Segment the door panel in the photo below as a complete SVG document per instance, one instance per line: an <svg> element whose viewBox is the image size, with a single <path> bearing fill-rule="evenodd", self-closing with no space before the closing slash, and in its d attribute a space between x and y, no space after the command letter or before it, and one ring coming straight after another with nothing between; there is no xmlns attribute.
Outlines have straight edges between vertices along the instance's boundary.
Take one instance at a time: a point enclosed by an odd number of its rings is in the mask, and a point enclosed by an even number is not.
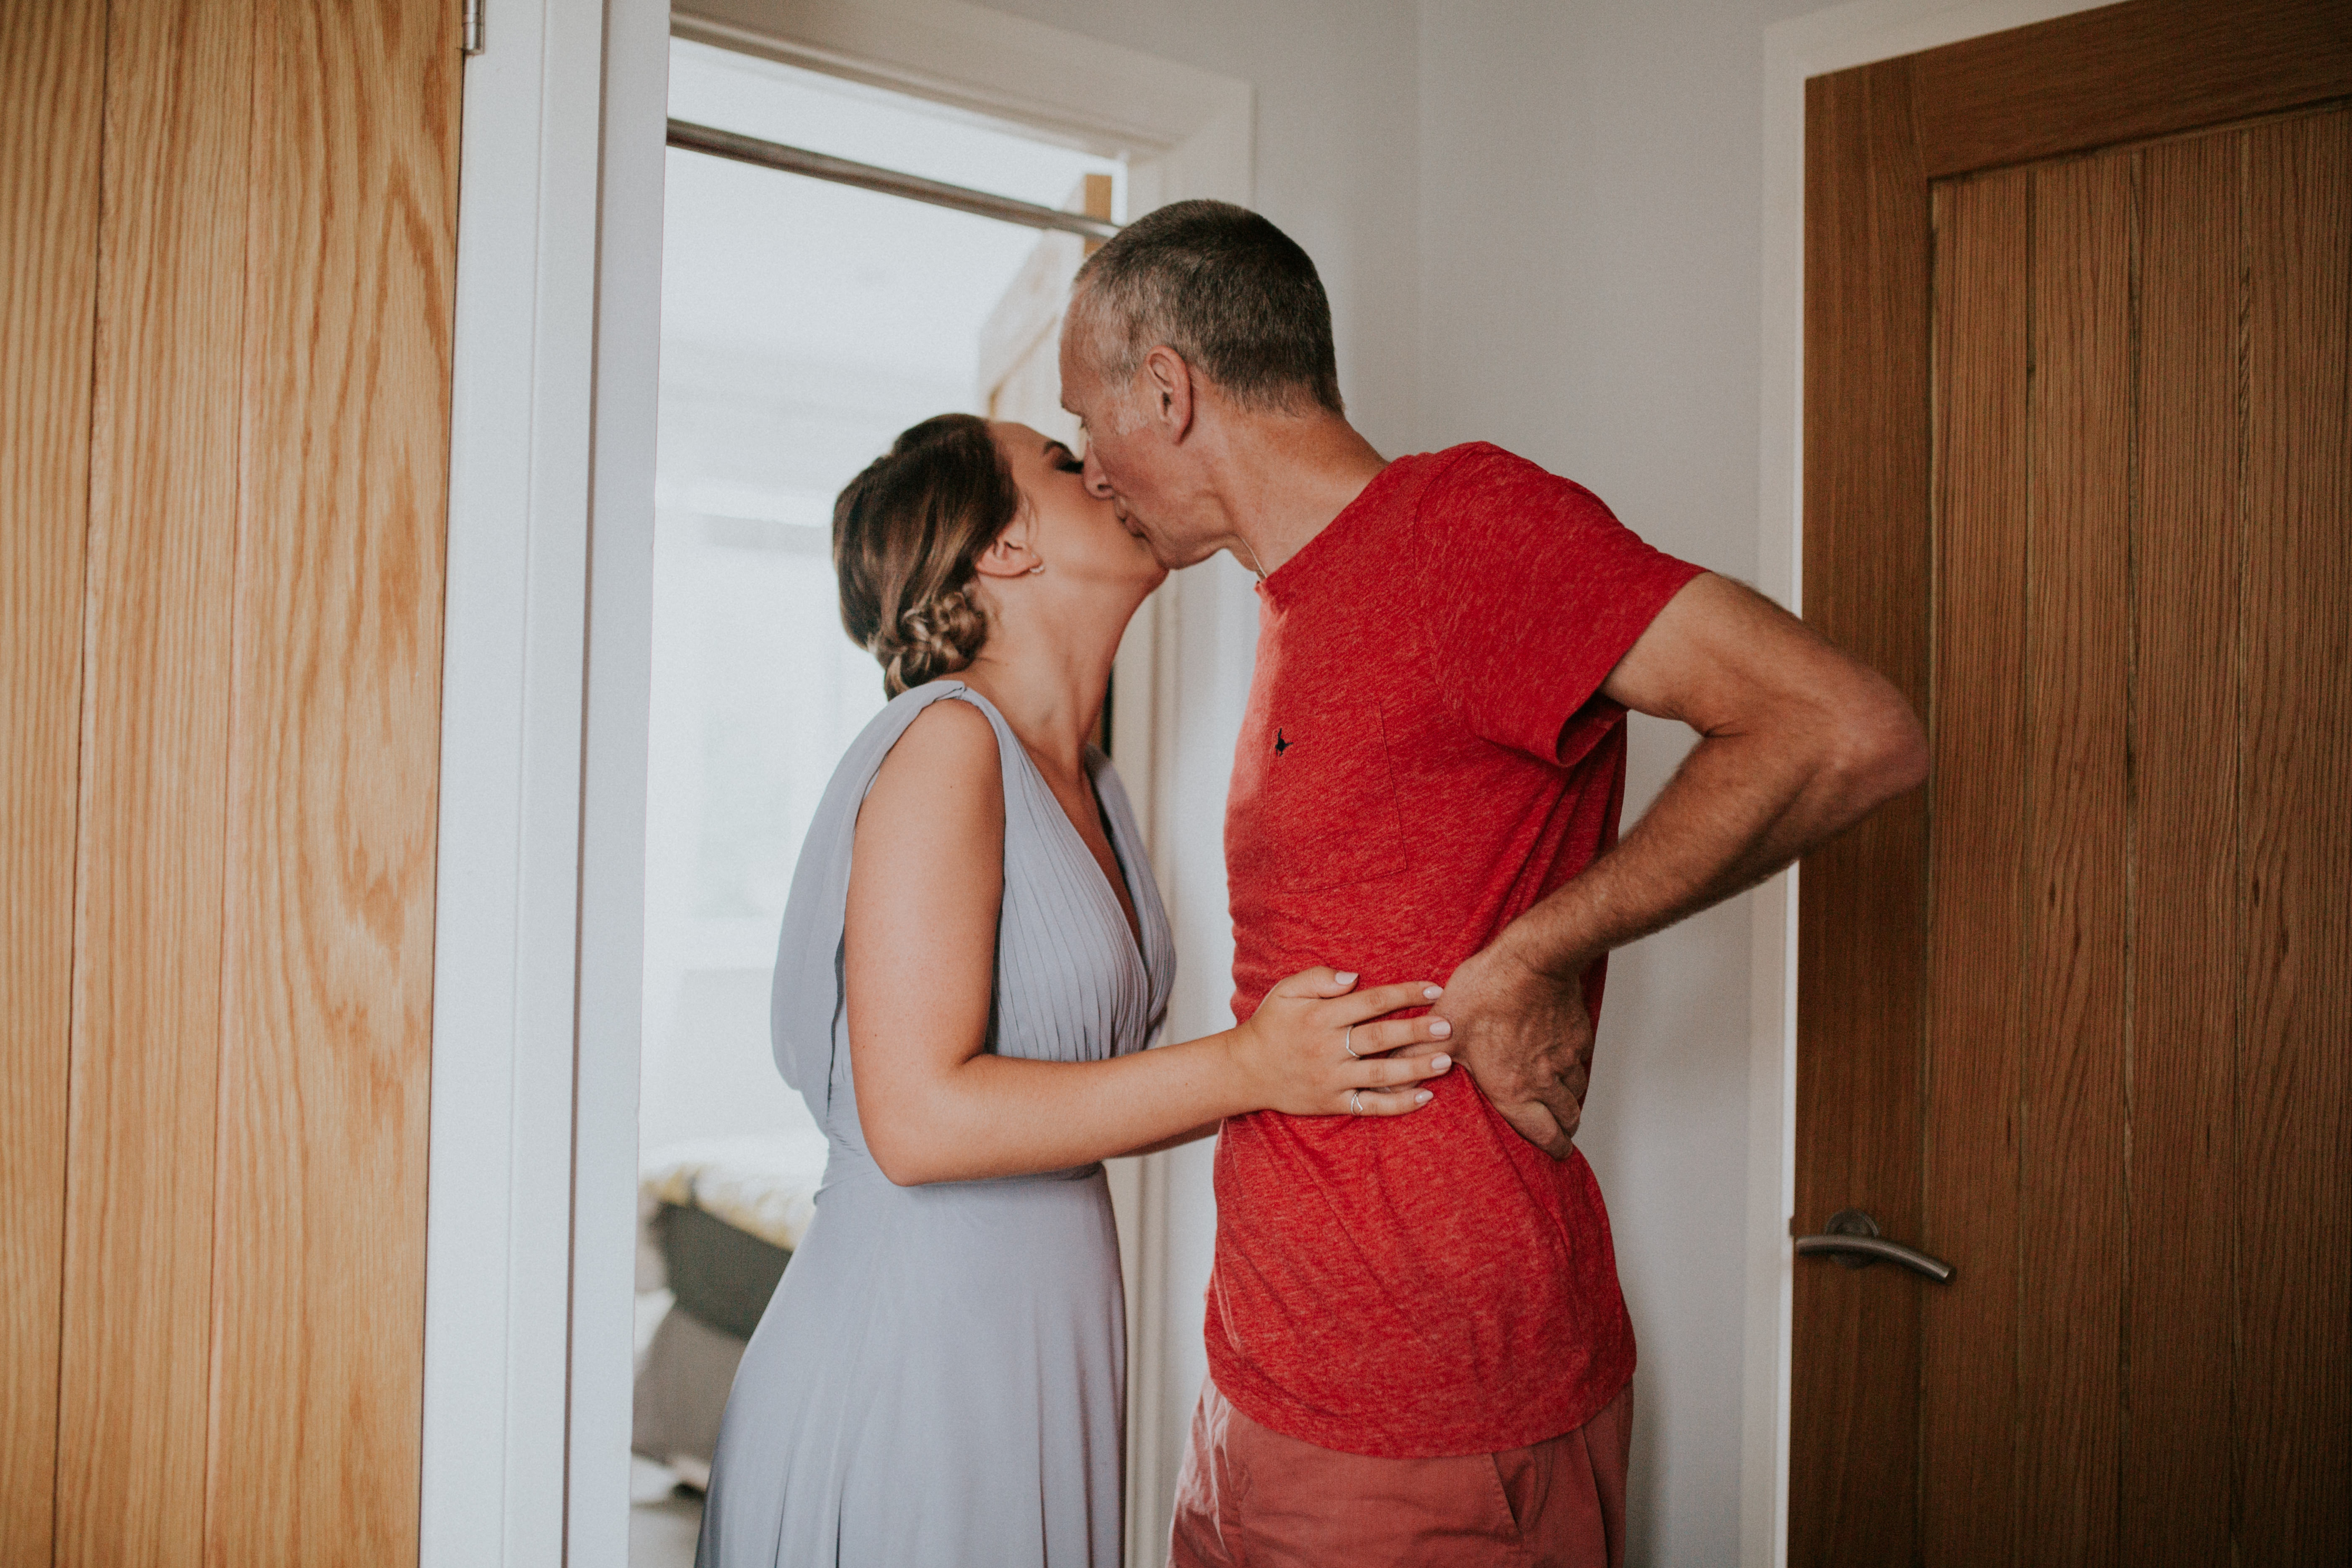
<svg viewBox="0 0 2352 1568"><path fill-rule="evenodd" d="M1909 70L1898 61L1809 82L1808 133L1805 542L1806 617L1830 637L1883 672L1924 712L1929 637L1906 593L1930 574L1927 442L1916 422L1930 398L1927 360L1901 345L1926 342L1930 324L1928 198L1911 122ZM1859 1206L1897 1237L1917 1236L1926 897L1926 801L1915 791L1809 858L1800 882L1796 1202L1801 1221ZM1916 1503L1918 1292L1885 1289L1878 1274L1829 1267L1798 1271L1793 1333L1801 1396L1792 1406L1792 1451L1822 1458L1789 1497L1791 1562L1870 1562L1879 1542L1914 1538Z"/></svg>
<svg viewBox="0 0 2352 1568"><path fill-rule="evenodd" d="M2171 1135L2136 1142L2129 1165L2130 1213L2166 1215L2163 1245L2134 1247L2127 1269L2127 1343L2168 1345L2166 1355L2132 1358L2126 1404L2138 1432L2192 1432L2231 1405L2232 1206L2213 1198L2231 1190L2235 1165L2234 1053L2213 1045L2234 1039L2239 1008L2238 824L2240 571L2244 529L2237 342L2243 301L2242 143L2222 135L2164 143L2147 150L2141 174L2144 232L2168 239L2143 249L2137 446L2149 456L2140 488L2133 724L2137 735L2132 999L2134 1113ZM2227 1562L2231 1476L2195 1443L2137 1441L2128 1447L2122 1486L2137 1505L2123 1519L2126 1561Z"/></svg>
<svg viewBox="0 0 2352 1568"><path fill-rule="evenodd" d="M2352 882L2352 112L2297 97L2352 96L2352 69L2312 75L2352 28L2314 44L2342 6L2250 5L2214 83L2182 82L2166 137L2145 142L2150 98L2126 80L2105 122L2080 101L2082 64L2016 46L1956 46L1808 84L1806 579L1808 618L1912 690L1925 670L1934 770L1922 813L1888 815L1807 860L1800 914L1798 1227L1811 1232L1850 1205L1957 1267L1945 1288L1897 1271L1797 1263L1790 1558L1794 1563L2299 1563L2352 1560L2352 931L2342 890ZM2049 47L2095 35L2107 69L2164 26L2210 27L2175 5L2092 12L2043 37ZM2093 152L1938 180L1979 144L2101 142L2100 125L2129 131ZM2011 121L1985 132L1954 122L1949 105L1989 91ZM2019 79L1954 83L2001 58ZM2264 73L2245 61L2296 48L2309 57ZM2049 128L2015 118L2070 93ZM2264 81L2283 98L2232 126Z"/></svg>
<svg viewBox="0 0 2352 1568"><path fill-rule="evenodd" d="M219 1157L209 1563L413 1563L417 1547L444 520L447 471L458 69L446 6L283 6L257 64L251 278L242 354L248 443L235 599L236 650L223 676L240 717L231 738Z"/></svg>
<svg viewBox="0 0 2352 1568"><path fill-rule="evenodd" d="M2012 172L1937 188L1937 362L1942 368L1937 408L1936 573L1939 582L1931 728L1936 797L1930 880L1949 908L1987 911L1985 918L1936 920L1930 931L1927 1038L1970 1042L1969 1050L1937 1050L1927 1085L1926 1146L1938 1179L1927 1186L1920 1244L1934 1256L1971 1259L1970 1289L1903 1292L1922 1299L1920 1466L1951 1481L1924 1491L1920 1529L1929 1563L2003 1562L2012 1551L2016 1473L2007 1446L2019 1416L2015 1359L2019 1331L2019 1127L2014 1098L2022 1075L2029 895L2020 834L2019 785L2030 770L2029 676L2024 629L2027 599L2028 378L2032 180Z"/></svg>
<svg viewBox="0 0 2352 1568"><path fill-rule="evenodd" d="M93 426L79 819L79 887L58 1447L57 1550L59 1563L199 1563L204 1529L220 999L231 599L236 563L240 352L246 277L244 200L250 175L248 121L223 107L249 100L254 15L236 0L152 0L112 7L106 43L108 83Z"/></svg>
<svg viewBox="0 0 2352 1568"><path fill-rule="evenodd" d="M63 1268L68 1037L71 1030L76 792L93 320L96 297L105 11L99 0L0 6L0 995L6 1003L0 1023L0 1565L51 1561L60 1290Z"/></svg>
<svg viewBox="0 0 2352 1568"><path fill-rule="evenodd" d="M2119 1426L2126 1051L2124 972L2126 925L2126 763L2130 612L2131 452L2129 444L2133 154L2062 163L2034 172L2026 616L2028 762L2011 813L2023 822L2029 906L2022 1073L2018 1094L2018 1506L2023 1562L2113 1563ZM1937 892L1938 925L1974 918L1975 910ZM1964 1037L1930 1041L1937 1060L1971 1048ZM1931 1151L1927 1182L1941 1185Z"/></svg>
<svg viewBox="0 0 2352 1568"><path fill-rule="evenodd" d="M2242 713L2243 1000L2239 1038L2237 1465L2244 1562L2352 1562L2352 812L2346 805L2352 768L2352 403L2347 403L2347 355L2352 355L2352 111L2261 126L2245 136L2248 293L2245 337L2246 533L2242 572Z"/></svg>
<svg viewBox="0 0 2352 1568"><path fill-rule="evenodd" d="M417 1547L426 1113L459 67L456 8L436 0L334 7L267 0L105 0L0 6L0 941L8 1028L0 1071L0 1564L414 1563Z"/></svg>

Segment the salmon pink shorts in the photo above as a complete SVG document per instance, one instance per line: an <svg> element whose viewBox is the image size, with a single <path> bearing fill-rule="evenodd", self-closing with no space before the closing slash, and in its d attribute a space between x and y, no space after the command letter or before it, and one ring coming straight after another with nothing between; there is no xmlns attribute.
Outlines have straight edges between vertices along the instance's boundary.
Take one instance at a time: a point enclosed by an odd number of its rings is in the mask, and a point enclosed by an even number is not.
<svg viewBox="0 0 2352 1568"><path fill-rule="evenodd" d="M1482 1568L1500 1564L1548 1568L1622 1568L1625 1550L1624 1503L1633 1409L1630 1384L1584 1427L1528 1447L1462 1457L1392 1458L1335 1452L1271 1430L1234 1407L1211 1382L1204 1384L1177 1491L1169 1562L1171 1568Z"/></svg>

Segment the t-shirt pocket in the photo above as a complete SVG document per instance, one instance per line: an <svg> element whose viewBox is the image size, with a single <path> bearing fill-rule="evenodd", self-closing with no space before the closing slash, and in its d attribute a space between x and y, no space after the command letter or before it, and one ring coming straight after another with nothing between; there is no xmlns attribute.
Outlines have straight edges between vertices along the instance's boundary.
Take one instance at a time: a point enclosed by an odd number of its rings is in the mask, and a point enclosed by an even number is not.
<svg viewBox="0 0 2352 1568"><path fill-rule="evenodd" d="M1409 868L1395 782L1379 705L1360 701L1305 707L1253 720L1243 738L1244 765L1237 772L1232 844L1236 865L1261 868L1269 880L1265 895L1278 903L1284 895L1365 882L1400 874Z"/></svg>

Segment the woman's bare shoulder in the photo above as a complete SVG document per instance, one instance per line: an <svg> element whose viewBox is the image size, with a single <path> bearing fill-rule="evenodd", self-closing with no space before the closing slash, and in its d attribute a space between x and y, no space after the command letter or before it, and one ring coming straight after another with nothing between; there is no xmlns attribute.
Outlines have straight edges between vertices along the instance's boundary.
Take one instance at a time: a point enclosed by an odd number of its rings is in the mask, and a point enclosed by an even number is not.
<svg viewBox="0 0 2352 1568"><path fill-rule="evenodd" d="M879 767L860 816L861 825L873 818L912 827L928 819L942 828L963 819L1002 818L1003 806L1001 766L996 738L988 718L971 703L950 699L932 702L909 723Z"/></svg>

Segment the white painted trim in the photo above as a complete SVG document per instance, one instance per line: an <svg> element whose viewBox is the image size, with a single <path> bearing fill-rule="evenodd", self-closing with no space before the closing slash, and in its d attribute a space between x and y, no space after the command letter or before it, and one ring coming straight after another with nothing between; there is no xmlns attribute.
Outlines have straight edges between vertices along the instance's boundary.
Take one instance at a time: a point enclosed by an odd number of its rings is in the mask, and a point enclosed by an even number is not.
<svg viewBox="0 0 2352 1568"><path fill-rule="evenodd" d="M1804 110L1806 79L2093 8L2107 0L1859 0L1768 26L1764 50L1759 587L1792 610L1801 611L1801 526ZM1741 1568L1779 1568L1786 1562L1793 1254L1787 1227L1793 1210L1797 872L1793 869L1756 895L1751 958L1751 1047L1748 1261L1741 1516Z"/></svg>
<svg viewBox="0 0 2352 1568"><path fill-rule="evenodd" d="M1150 159L1185 148L1226 164L1171 187L1190 195L1223 195L1250 185L1247 155L1254 94L1249 84L959 0L682 0L672 11L677 35L950 104L1100 153ZM1172 194L1136 195L1130 186L1130 213L1176 199ZM1241 168L1230 166L1234 147L1241 148Z"/></svg>
<svg viewBox="0 0 2352 1568"><path fill-rule="evenodd" d="M645 897L646 820L669 19L662 0L612 0L606 28L599 229L585 673L577 1047L572 1100L573 1204L565 1563L573 1568L627 1568Z"/></svg>
<svg viewBox="0 0 2352 1568"><path fill-rule="evenodd" d="M583 700L590 510L597 489L593 431L607 21L625 24L645 0L505 0L490 21L487 51L465 66L445 631L426 1291L420 1562L426 1566L560 1563L563 1550Z"/></svg>

